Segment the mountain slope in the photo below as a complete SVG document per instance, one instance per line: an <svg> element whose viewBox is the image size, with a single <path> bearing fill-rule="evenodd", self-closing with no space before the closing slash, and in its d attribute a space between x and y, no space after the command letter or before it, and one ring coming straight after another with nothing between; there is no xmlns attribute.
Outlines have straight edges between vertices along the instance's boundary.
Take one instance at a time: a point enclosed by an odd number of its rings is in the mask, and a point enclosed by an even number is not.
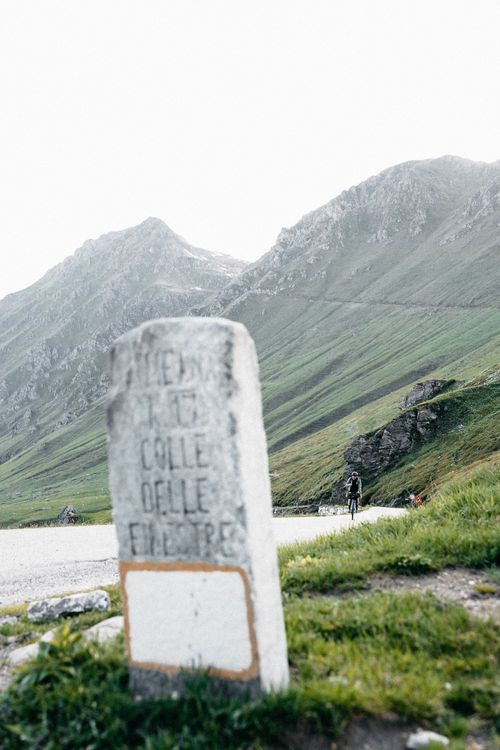
<svg viewBox="0 0 500 750"><path fill-rule="evenodd" d="M400 164L345 192L321 208L307 215L292 228L283 230L272 250L228 285L209 307L209 313L224 315L245 323L256 339L264 385L264 403L270 447L273 451L324 427L375 400L487 345L500 330L499 287L500 211L500 162L485 164L445 156L440 159Z"/></svg>
<svg viewBox="0 0 500 750"><path fill-rule="evenodd" d="M0 428L0 456L3 461L86 412L108 389L107 354L112 341L123 332L150 318L184 314L195 304L205 303L244 267L243 262L191 246L158 219L150 218L137 227L104 235L98 239L88 241L73 255L47 273L42 279L30 287L0 300L0 401L2 412Z"/></svg>
<svg viewBox="0 0 500 750"><path fill-rule="evenodd" d="M276 483L279 500L290 502L309 471L314 497L329 485L331 472L321 462L329 455L335 467L350 436L382 425L401 396L415 381L430 377L456 377L465 370L467 379L498 361L499 330L500 163L477 163L453 157L397 165L345 192L280 234L275 246L256 263L241 272L242 263L190 247L157 219L87 244L77 256L50 272L36 285L0 302L1 339L0 396L5 417L0 435L0 522L54 517L55 505L74 500L79 507L99 514L109 505L102 400L107 385L106 352L115 336L151 316L186 314L222 315L244 322L256 341L261 370L265 418L270 450L279 453L273 467L287 466ZM42 321L33 331L33 320Z"/></svg>

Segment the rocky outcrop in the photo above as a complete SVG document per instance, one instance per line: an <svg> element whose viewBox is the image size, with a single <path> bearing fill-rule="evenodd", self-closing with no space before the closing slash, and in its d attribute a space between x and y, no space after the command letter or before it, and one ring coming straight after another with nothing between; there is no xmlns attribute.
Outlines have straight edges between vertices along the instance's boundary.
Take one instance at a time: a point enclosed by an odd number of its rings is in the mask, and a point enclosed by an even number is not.
<svg viewBox="0 0 500 750"><path fill-rule="evenodd" d="M344 453L344 459L350 471L355 470L359 471L363 478L374 478L393 465L403 456L410 453L425 443L433 439L440 427L440 419L448 407L438 402L416 407L400 415L383 427L373 433L358 436L353 440Z"/></svg>
<svg viewBox="0 0 500 750"><path fill-rule="evenodd" d="M70 505L64 507L55 519L55 523L59 525L67 525L76 523L78 519L78 513L75 507Z"/></svg>
<svg viewBox="0 0 500 750"><path fill-rule="evenodd" d="M448 380L430 379L416 384L408 394L406 394L400 403L400 408L403 410L415 405L433 398L440 393L447 389L454 381Z"/></svg>

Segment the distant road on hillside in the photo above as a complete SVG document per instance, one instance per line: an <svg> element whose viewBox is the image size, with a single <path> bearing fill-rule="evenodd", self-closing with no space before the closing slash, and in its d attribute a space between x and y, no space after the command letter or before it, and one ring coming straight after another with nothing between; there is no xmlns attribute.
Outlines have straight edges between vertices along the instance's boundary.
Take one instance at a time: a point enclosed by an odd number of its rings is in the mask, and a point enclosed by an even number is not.
<svg viewBox="0 0 500 750"><path fill-rule="evenodd" d="M113 525L97 526L56 527L0 530L0 607L46 597L114 583L118 580L116 535ZM273 519L276 540L278 545L309 540L324 534L336 533L359 523L376 521L380 518L398 516L406 511L399 509L373 507L361 513L352 522L348 515L313 517L290 517Z"/></svg>

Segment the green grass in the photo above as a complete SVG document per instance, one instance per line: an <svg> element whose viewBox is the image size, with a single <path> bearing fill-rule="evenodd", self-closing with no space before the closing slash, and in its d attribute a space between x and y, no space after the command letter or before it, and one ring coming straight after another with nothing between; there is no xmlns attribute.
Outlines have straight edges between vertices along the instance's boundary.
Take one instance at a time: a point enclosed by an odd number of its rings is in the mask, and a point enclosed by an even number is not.
<svg viewBox="0 0 500 750"><path fill-rule="evenodd" d="M283 589L296 593L330 591L336 588L362 584L372 575L382 571L391 573L416 574L440 569L448 566L467 565L473 567L485 567L500 563L500 457L496 457L447 484L426 507L411 510L402 518L386 519L354 528L342 534L323 537L313 541L289 546L280 550Z"/></svg>
<svg viewBox="0 0 500 750"><path fill-rule="evenodd" d="M108 486L106 448L104 430L104 405L100 402L77 421L57 431L0 465L0 525L6 527L29 523L44 523L53 520L65 505L73 504L82 515L83 522L104 522L110 520L110 496Z"/></svg>
<svg viewBox="0 0 500 750"><path fill-rule="evenodd" d="M186 696L177 699L135 702L129 694L127 668L122 637L106 648L82 643L78 631L104 616L87 614L68 621L56 642L44 645L38 658L21 668L8 692L0 700L0 747L4 750L265 750L290 747L298 731L334 738L355 717L393 715L442 732L451 738L451 750L465 750L465 737L474 730L489 733L488 750L497 747L500 717L497 673L500 665L500 627L471 617L461 606L444 602L429 594L356 592L373 573L381 570L415 575L449 565L481 566L492 581L497 581L500 534L498 528L500 465L499 457L465 473L447 486L427 507L410 512L406 517L355 528L344 534L286 548L280 554L292 683L289 691L251 701L225 698L213 692L203 675L194 676ZM113 603L112 615L120 610L118 587L109 587ZM22 632L29 626L25 618L16 626L5 626L5 633ZM345 589L342 598L316 594L337 587Z"/></svg>
<svg viewBox="0 0 500 750"><path fill-rule="evenodd" d="M100 404L94 409L75 423L49 436L41 446L29 449L0 467L0 486L3 494L0 506L0 526L7 527L21 524L51 522L66 503L74 504L80 512L80 523L105 523L111 521L110 497L107 482L107 461ZM434 399L445 404L447 412L442 420L442 428L436 439L406 457L379 477L365 482L365 498L381 503L404 492L417 491L423 494L433 492L444 481L465 467L499 450L500 420L500 384L494 380L498 373L497 367L472 381L469 387L458 389ZM270 456L273 497L274 504L284 506L331 498L333 486L342 478L345 469L343 455L345 448L356 434L370 432L398 413L398 402L406 391L406 387L391 393L350 414L334 424ZM473 370L470 365L465 371L470 375Z"/></svg>
<svg viewBox="0 0 500 750"><path fill-rule="evenodd" d="M499 665L500 628L473 619L461 607L441 603L432 596L377 594L341 601L328 598L302 599L293 597L284 606L293 682L290 690L255 701L229 700L213 692L203 676L194 677L185 698L135 702L129 694L127 668L122 637L109 647L84 644L67 626L53 644L44 644L38 657L20 670L16 680L0 703L0 746L6 750L84 750L139 748L146 750L236 750L264 748L285 748L296 727L334 738L349 719L361 715L396 714L404 719L426 724L457 738L454 747L463 747L463 735L476 725L490 726L498 717L498 686L495 679Z"/></svg>
<svg viewBox="0 0 500 750"><path fill-rule="evenodd" d="M500 694L495 679L500 657L500 628L490 623L474 620L460 607L439 600L430 595L380 593L338 600L327 597L308 599L295 599L287 606L287 629L291 661L304 683L323 681L337 687L339 695L337 700L354 712L378 714L390 711L405 719L429 722L449 731L457 713L493 721L498 715Z"/></svg>
<svg viewBox="0 0 500 750"><path fill-rule="evenodd" d="M326 299L314 303L306 296L302 298L257 298L259 308L244 321L255 333L261 368L265 419L270 451L274 452L337 422L357 410L401 388L408 390L415 381L435 376L456 377L459 370L454 364L475 354L478 370L494 363L493 352L488 348L500 323L498 311L491 310L422 309L333 303Z"/></svg>
<svg viewBox="0 0 500 750"><path fill-rule="evenodd" d="M31 448L0 467L0 483L5 494L0 505L0 525L8 527L28 523L44 523L53 519L65 504L74 504L80 512L82 523L103 523L111 521L110 499L107 483L107 461L100 406L96 407L82 419L50 436L43 443L44 447ZM448 476L499 449L500 399L500 384L494 382L484 385L492 373L487 373L471 387L458 389L437 398L446 405L447 411L442 421L442 430L435 440L405 458L378 478L365 483L365 497L382 502L406 491L430 492ZM275 505L298 504L330 497L334 486L342 477L344 469L343 455L345 448L355 435L369 432L398 413L398 403L408 388L400 388L318 432L270 456L273 496Z"/></svg>

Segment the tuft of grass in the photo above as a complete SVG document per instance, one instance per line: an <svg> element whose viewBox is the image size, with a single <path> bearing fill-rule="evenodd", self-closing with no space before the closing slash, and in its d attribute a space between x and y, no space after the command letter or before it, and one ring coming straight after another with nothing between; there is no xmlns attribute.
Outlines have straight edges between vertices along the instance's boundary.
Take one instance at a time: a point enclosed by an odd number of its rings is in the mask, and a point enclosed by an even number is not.
<svg viewBox="0 0 500 750"><path fill-rule="evenodd" d="M498 590L497 586L494 585L488 582L482 582L475 585L474 588L475 592L481 595L487 596L496 594Z"/></svg>
<svg viewBox="0 0 500 750"><path fill-rule="evenodd" d="M413 575L456 565L462 565L481 568L496 565L500 559L500 527L498 523L500 512L500 460L484 463L443 487L442 491L424 508L411 509L403 518L382 520L374 524L359 526L339 535L321 537L313 541L289 546L280 550L282 584L285 591L296 593L307 591L326 592L340 585L357 584L380 571Z"/></svg>

